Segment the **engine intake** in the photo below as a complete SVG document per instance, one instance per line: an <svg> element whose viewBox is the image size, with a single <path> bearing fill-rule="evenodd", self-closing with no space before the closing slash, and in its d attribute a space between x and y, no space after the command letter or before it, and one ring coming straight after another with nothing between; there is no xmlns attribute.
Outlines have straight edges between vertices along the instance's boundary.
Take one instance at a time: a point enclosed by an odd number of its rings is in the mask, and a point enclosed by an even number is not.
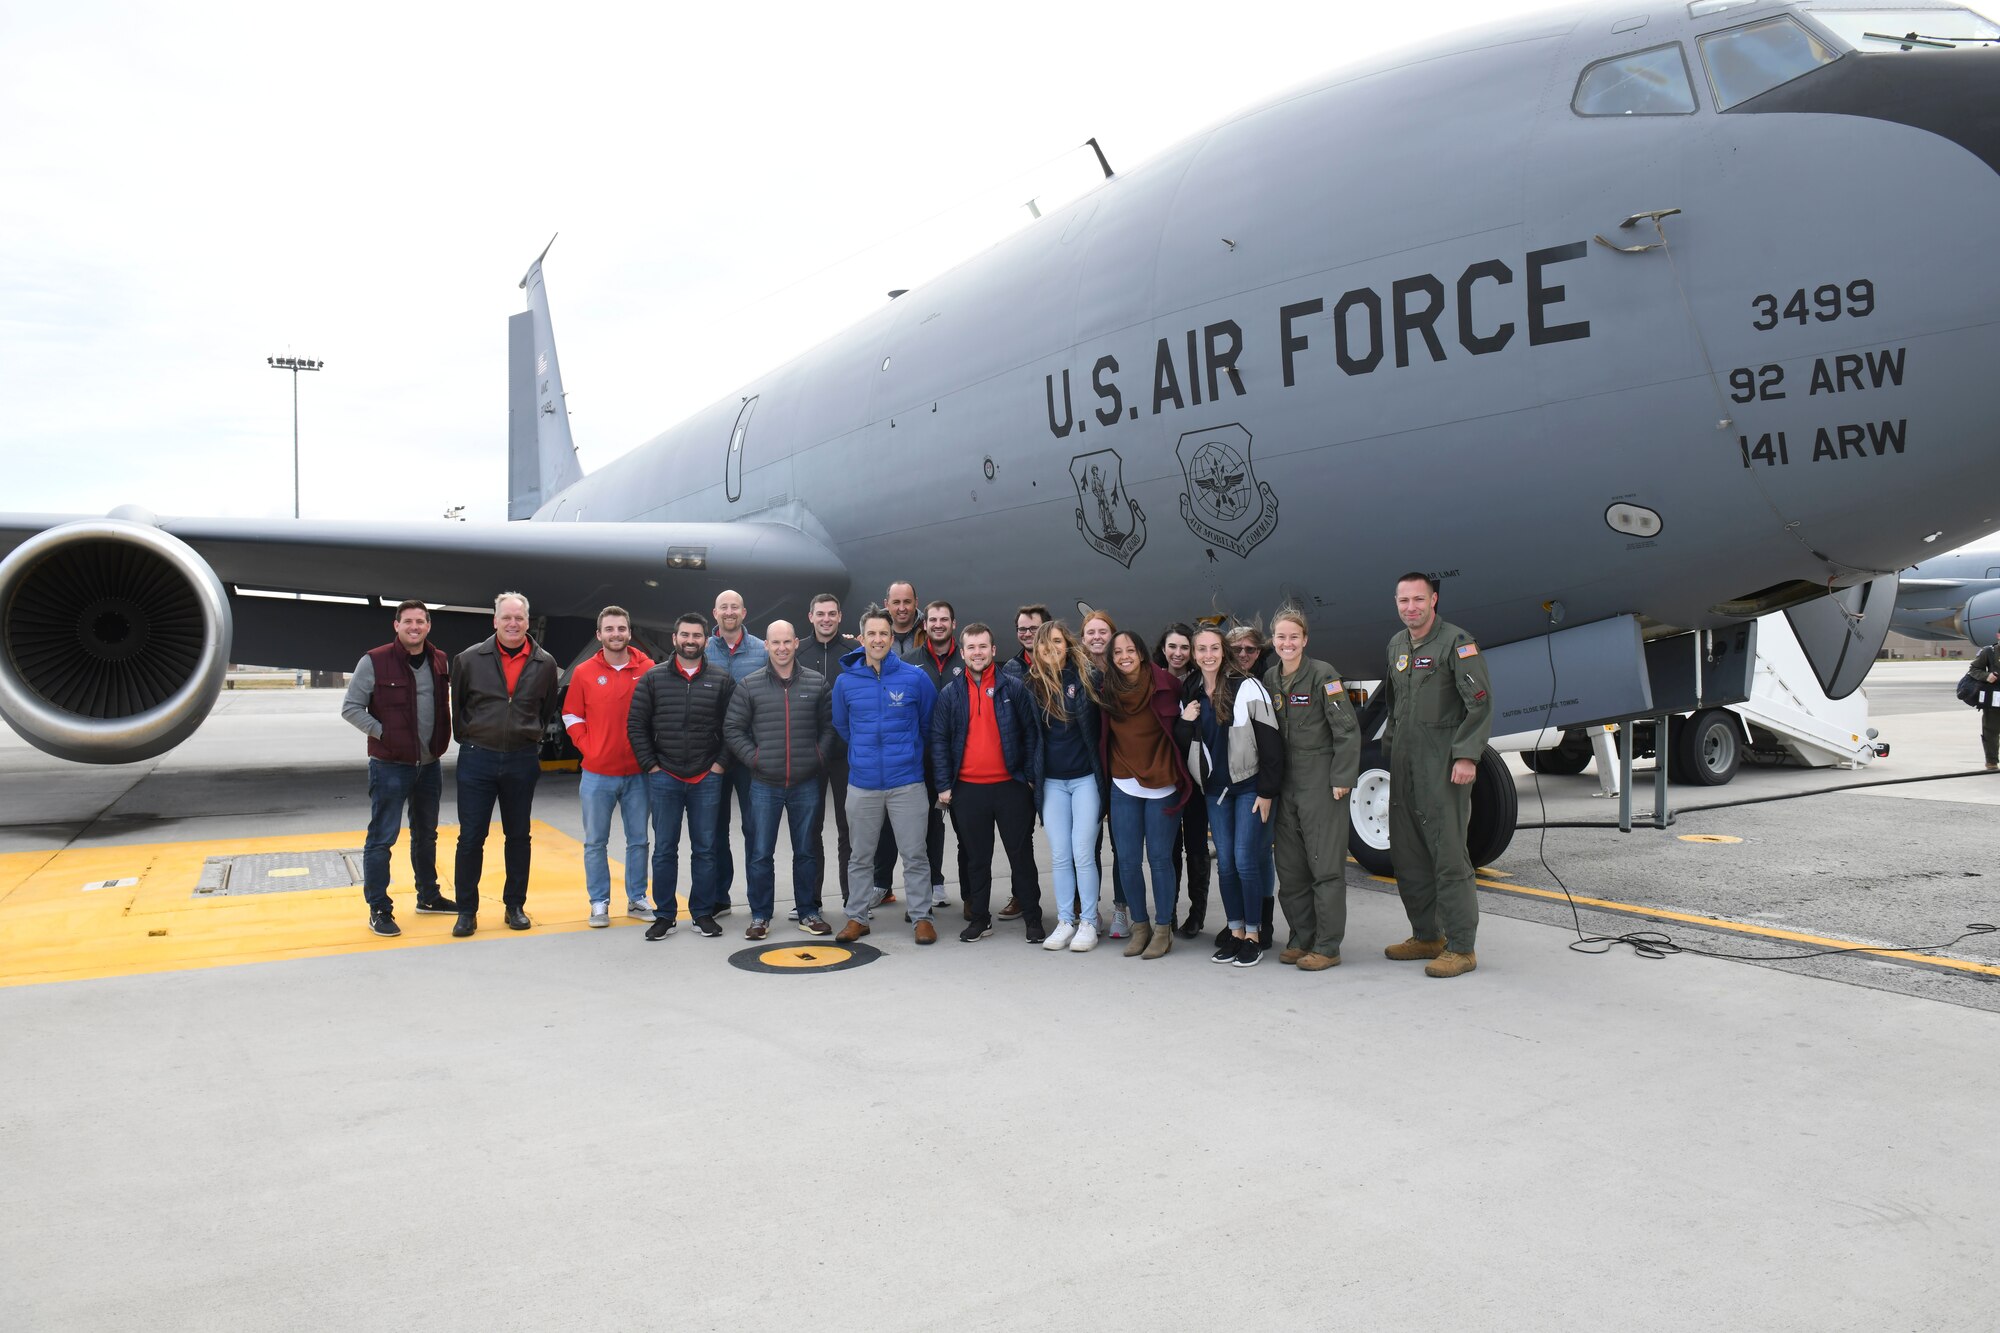
<svg viewBox="0 0 2000 1333"><path fill-rule="evenodd" d="M0 716L30 744L59 757L89 763L128 763L156 756L185 740L209 714L225 681L233 621L222 585L204 561L181 540L145 523L109 518L66 524L31 537L0 563Z"/></svg>
<svg viewBox="0 0 2000 1333"><path fill-rule="evenodd" d="M1988 589L1969 598L1959 614L1959 625L1972 645L1978 648L1994 642L1995 633L2000 630L2000 589Z"/></svg>

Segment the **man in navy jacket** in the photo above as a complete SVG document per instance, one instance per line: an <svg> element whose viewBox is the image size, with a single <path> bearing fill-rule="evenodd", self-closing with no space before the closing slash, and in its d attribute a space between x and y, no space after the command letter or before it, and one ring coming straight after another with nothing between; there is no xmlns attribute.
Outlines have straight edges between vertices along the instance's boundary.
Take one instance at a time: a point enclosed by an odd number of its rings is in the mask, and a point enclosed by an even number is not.
<svg viewBox="0 0 2000 1333"><path fill-rule="evenodd" d="M931 765L939 806L953 811L963 857L963 890L968 922L959 939L969 943L992 934L991 895L993 845L996 827L1009 862L1014 896L1030 944L1041 944L1045 937L1032 840L1039 738L1028 690L1019 677L996 668L992 631L976 622L964 628L959 641L965 669L944 684L930 729Z"/></svg>

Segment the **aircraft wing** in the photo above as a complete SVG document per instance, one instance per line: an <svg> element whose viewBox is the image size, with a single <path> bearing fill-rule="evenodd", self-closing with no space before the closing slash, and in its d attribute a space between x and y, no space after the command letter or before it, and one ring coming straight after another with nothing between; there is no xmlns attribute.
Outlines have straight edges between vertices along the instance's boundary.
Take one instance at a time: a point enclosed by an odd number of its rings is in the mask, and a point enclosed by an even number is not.
<svg viewBox="0 0 2000 1333"><path fill-rule="evenodd" d="M489 634L492 597L507 589L525 593L558 658L590 641L598 608L613 603L626 606L637 624L665 630L682 611L709 612L717 592L727 587L741 592L756 625L774 616L804 617L806 599L821 591L845 594L848 572L827 545L800 529L779 523L404 522L158 517L134 508L111 514L113 532L125 523L158 529L183 543L220 581L235 625L231 661L331 670L350 669L360 652L387 639L394 603L412 597L451 608L435 617L434 639L455 650ZM0 514L0 557L44 533L107 525L95 516Z"/></svg>

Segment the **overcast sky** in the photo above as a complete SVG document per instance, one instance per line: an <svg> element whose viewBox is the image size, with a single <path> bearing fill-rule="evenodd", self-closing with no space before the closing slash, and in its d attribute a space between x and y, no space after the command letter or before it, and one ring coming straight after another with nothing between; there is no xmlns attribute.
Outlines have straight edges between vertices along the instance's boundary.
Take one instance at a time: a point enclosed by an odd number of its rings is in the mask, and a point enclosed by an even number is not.
<svg viewBox="0 0 2000 1333"><path fill-rule="evenodd" d="M938 272L1031 221L1022 201L1060 204L1099 179L1084 139L1099 136L1115 168L1128 168L1222 116L1326 70L1455 24L1480 23L1547 3L1084 4L780 6L50 4L0 0L0 465L0 511L95 512L134 502L164 513L288 515L292 504L290 375L266 367L272 354L324 359L325 371L299 376L304 515L311 517L505 517L506 317L524 307L516 283L552 234L562 233L545 268L575 438L588 471Z"/></svg>

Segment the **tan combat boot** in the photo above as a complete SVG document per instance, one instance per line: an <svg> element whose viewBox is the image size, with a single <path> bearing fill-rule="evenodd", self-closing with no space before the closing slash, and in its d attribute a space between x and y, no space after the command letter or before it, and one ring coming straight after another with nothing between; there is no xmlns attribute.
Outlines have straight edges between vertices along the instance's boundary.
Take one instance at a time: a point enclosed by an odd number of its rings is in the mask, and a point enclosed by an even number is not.
<svg viewBox="0 0 2000 1333"><path fill-rule="evenodd" d="M1384 951L1386 958L1396 961L1418 961L1438 958L1444 952L1445 941L1441 938L1430 940L1422 940L1412 936L1401 943L1389 946Z"/></svg>
<svg viewBox="0 0 2000 1333"><path fill-rule="evenodd" d="M1462 953L1447 950L1438 955L1436 959L1428 963L1424 969L1427 976L1439 978L1457 977L1476 969L1476 954L1470 951Z"/></svg>
<svg viewBox="0 0 2000 1333"><path fill-rule="evenodd" d="M1149 923L1135 920L1132 924L1132 935L1123 952L1124 957L1137 957L1142 955L1150 944L1153 934L1153 928Z"/></svg>
<svg viewBox="0 0 2000 1333"><path fill-rule="evenodd" d="M1285 965L1295 965L1303 958L1307 956L1308 951L1300 948L1288 946L1278 953L1278 961Z"/></svg>
<svg viewBox="0 0 2000 1333"><path fill-rule="evenodd" d="M1150 941L1141 956L1145 959L1156 959L1170 952L1174 938L1172 929L1167 926L1154 927Z"/></svg>
<svg viewBox="0 0 2000 1333"><path fill-rule="evenodd" d="M1314 952L1309 952L1302 955L1295 964L1300 971L1314 972L1329 969L1340 965L1341 960L1338 955L1325 955Z"/></svg>

